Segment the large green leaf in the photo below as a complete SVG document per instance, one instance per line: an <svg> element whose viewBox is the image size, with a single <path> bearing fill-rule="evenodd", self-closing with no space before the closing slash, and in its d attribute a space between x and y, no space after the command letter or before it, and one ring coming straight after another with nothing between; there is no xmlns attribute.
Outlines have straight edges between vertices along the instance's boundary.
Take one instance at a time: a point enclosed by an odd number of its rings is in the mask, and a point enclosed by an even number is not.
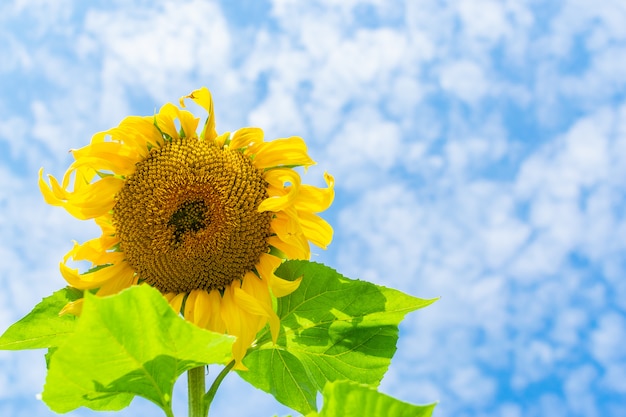
<svg viewBox="0 0 626 417"><path fill-rule="evenodd" d="M74 316L70 314L59 316L59 313L67 303L82 297L82 291L69 288L64 288L45 298L28 314L17 322L10 326L0 338L0 349L11 350L31 349L55 347L64 342L73 331L76 321Z"/></svg>
<svg viewBox="0 0 626 417"><path fill-rule="evenodd" d="M82 312L74 333L52 354L42 398L55 412L66 412L82 406L97 410L118 410L127 406L135 395L142 396L160 406L171 417L171 401L174 382L186 370L207 364L226 363L232 356L231 349L234 338L203 330L179 317L157 290L147 285L142 285L129 288L114 296L100 298L86 293Z"/></svg>
<svg viewBox="0 0 626 417"><path fill-rule="evenodd" d="M339 382L328 383L324 389L323 394L324 403L320 413L312 412L307 417L429 417L431 417L436 404L424 405L412 405L381 393L372 388L347 381L337 381Z"/></svg>
<svg viewBox="0 0 626 417"><path fill-rule="evenodd" d="M257 345L243 360L249 371L238 372L242 378L258 388L270 393L280 402L304 414L316 409L316 393L322 391L327 382L339 380L349 380L377 387L385 373L395 352L398 335L398 326L406 313L426 306L435 301L416 298L395 290L362 281L348 279L330 268L323 265L305 261L288 261L279 268L276 274L291 281L303 276L299 289L288 296L278 299L278 311L282 326L277 345L273 344L267 332L261 334Z"/></svg>

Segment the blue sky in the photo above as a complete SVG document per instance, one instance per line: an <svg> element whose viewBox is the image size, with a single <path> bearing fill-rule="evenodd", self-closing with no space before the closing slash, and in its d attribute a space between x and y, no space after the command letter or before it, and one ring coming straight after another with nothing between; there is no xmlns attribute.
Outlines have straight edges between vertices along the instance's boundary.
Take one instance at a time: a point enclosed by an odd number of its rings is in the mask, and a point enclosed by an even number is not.
<svg viewBox="0 0 626 417"><path fill-rule="evenodd" d="M326 252L318 250L314 257L353 278L362 278L425 298L441 296L435 305L408 316L402 326L398 350L380 390L413 403L440 401L436 416L626 416L626 187L626 4L621 0L505 1L487 0L439 1L336 0L318 1L137 1L5 0L0 4L0 316L0 330L25 314L36 302L64 284L57 265L74 240L83 241L95 236L95 226L74 219L61 209L45 205L35 185L38 168L60 176L70 162L69 149L84 146L93 133L115 126L127 114L145 115L203 85L213 90L219 132L251 125L264 128L267 138L303 135L319 165L309 170L307 181L320 185L325 169L335 175L337 199L326 217L335 227L335 240ZM0 352L0 416L53 416L37 398L45 379L43 352ZM266 416L289 413L271 398L229 375L214 407L216 415ZM138 399L119 416L159 414L154 406ZM178 413L185 415L184 384L178 386L175 400ZM109 415L79 409L68 416Z"/></svg>

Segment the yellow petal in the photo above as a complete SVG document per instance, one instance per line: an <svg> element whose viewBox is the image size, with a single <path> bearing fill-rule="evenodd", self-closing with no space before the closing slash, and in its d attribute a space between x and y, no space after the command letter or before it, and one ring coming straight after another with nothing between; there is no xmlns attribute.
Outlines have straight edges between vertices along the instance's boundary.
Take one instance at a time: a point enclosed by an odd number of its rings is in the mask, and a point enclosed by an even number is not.
<svg viewBox="0 0 626 417"><path fill-rule="evenodd" d="M178 114L181 125L181 128L186 137L190 138L193 137L197 137L197 130L198 124L200 119L195 117L191 112L182 110Z"/></svg>
<svg viewBox="0 0 626 417"><path fill-rule="evenodd" d="M145 143L141 148L131 143L131 144L119 142L108 141L104 142L100 142L92 143L82 148L70 151L76 160L88 157L101 157L104 159L111 156L118 157L129 158L138 162L143 159L140 150L145 150L147 147Z"/></svg>
<svg viewBox="0 0 626 417"><path fill-rule="evenodd" d="M183 301L186 295L186 293L169 293L165 295L165 297L168 301L170 305L174 310L177 314L179 314L182 306Z"/></svg>
<svg viewBox="0 0 626 417"><path fill-rule="evenodd" d="M46 203L55 206L64 206L64 200L60 198L53 191L51 187L47 184L43 178L43 168L40 168L39 173L38 185ZM50 175L48 175L50 181L57 181Z"/></svg>
<svg viewBox="0 0 626 417"><path fill-rule="evenodd" d="M118 155L100 155L97 157L84 157L76 161L70 165L70 169L76 169L87 166L92 167L98 167L98 171L103 172L110 172L116 175L120 175L127 176L135 172L137 160L129 158L121 157Z"/></svg>
<svg viewBox="0 0 626 417"><path fill-rule="evenodd" d="M333 235L333 228L327 222L317 215L309 212L298 212L299 220L302 230L307 239L316 245L324 249L331 243Z"/></svg>
<svg viewBox="0 0 626 417"><path fill-rule="evenodd" d="M236 149L245 148L253 144L262 143L264 135L263 130L259 128L250 127L237 130L233 135L230 142L229 147L232 149Z"/></svg>
<svg viewBox="0 0 626 417"><path fill-rule="evenodd" d="M97 206L101 204L108 206L115 203L114 197L124 185L125 180L117 177L109 176L101 179L89 185L89 187L67 194L68 202L78 207L86 207Z"/></svg>
<svg viewBox="0 0 626 417"><path fill-rule="evenodd" d="M144 143L143 152L139 153L134 145L110 141L94 143L77 150L73 150L72 153L76 161L70 165L69 170L72 170L84 167L89 167L99 171L110 171L118 175L128 175L135 171L135 164L145 158L147 152L147 148Z"/></svg>
<svg viewBox="0 0 626 417"><path fill-rule="evenodd" d="M176 129L175 120L180 109L170 103L168 103L163 106L155 116L155 122L159 130L163 133L174 139L179 139L179 134L177 127Z"/></svg>
<svg viewBox="0 0 626 417"><path fill-rule="evenodd" d="M261 202L257 210L260 212L271 211L277 211L282 210L292 205L298 195L301 184L300 176L297 172L291 169L274 169L267 171L264 175L264 179L269 183L268 190L269 197ZM286 187L285 184L291 184Z"/></svg>
<svg viewBox="0 0 626 417"><path fill-rule="evenodd" d="M242 284L241 291L250 295L264 311L264 315L269 322L271 332L273 341L276 342L280 328L280 320L273 308L267 280L263 280L255 274L251 272L247 272L244 277ZM265 321L263 321L261 326L263 326Z"/></svg>
<svg viewBox="0 0 626 417"><path fill-rule="evenodd" d="M194 310L194 317L198 326L202 328L207 328L210 321L212 311L210 305L211 300L210 296L208 292L204 290L200 290L197 294L195 301Z"/></svg>
<svg viewBox="0 0 626 417"><path fill-rule="evenodd" d="M41 169L38 183L45 200L49 204L63 207L74 216L80 219L88 219L98 217L107 213L115 204L114 196L123 187L124 179L113 177L105 177L94 183L78 187L81 181L76 181L75 192L67 192L60 186L55 178L49 175L50 187L45 183L42 177L43 172Z"/></svg>
<svg viewBox="0 0 626 417"><path fill-rule="evenodd" d="M221 315L221 308L222 298L218 290L213 290L209 292L208 308L210 308L209 321L207 328L212 331L223 334L226 330L226 327Z"/></svg>
<svg viewBox="0 0 626 417"><path fill-rule="evenodd" d="M299 257L299 259L309 259L310 255L310 251L309 244L298 220L298 216L296 211L292 209L276 212L270 224L271 230L276 234L279 239L295 248L299 253L304 254L304 257Z"/></svg>
<svg viewBox="0 0 626 417"><path fill-rule="evenodd" d="M265 279L269 281L270 276L274 275L275 270L279 267L282 262L281 258L265 253L259 257L259 262L254 266L259 273L262 279Z"/></svg>
<svg viewBox="0 0 626 417"><path fill-rule="evenodd" d="M175 139L179 139L179 133L176 128L175 120L178 119L184 136L189 138L194 137L197 135L196 131L199 120L191 113L187 111L179 109L171 103L168 103L163 106L155 117L158 128L164 133Z"/></svg>
<svg viewBox="0 0 626 417"><path fill-rule="evenodd" d="M316 164L308 155L306 145L303 139L299 137L291 137L284 139L278 139L271 142L267 142L260 144L252 149L255 154L254 159L254 164L259 168L270 168L282 166L308 166Z"/></svg>
<svg viewBox="0 0 626 417"><path fill-rule="evenodd" d="M299 210L304 210L317 213L326 210L332 204L334 197L334 178L329 174L325 172L324 177L328 187L324 189L308 185L302 185L294 202L294 207Z"/></svg>
<svg viewBox="0 0 626 417"><path fill-rule="evenodd" d="M234 287L233 294L237 301L237 304L245 311L251 314L259 316L269 317L268 311L261 305L259 301L242 289L238 287Z"/></svg>
<svg viewBox="0 0 626 417"><path fill-rule="evenodd" d="M221 315L226 327L226 332L231 335L238 337L233 345L233 356L236 362L235 369L247 369L241 362L251 344L256 336L256 332L252 331L249 324L246 319L247 313L240 308L237 304L234 295L234 289L232 284L225 288L222 298L221 307Z"/></svg>
<svg viewBox="0 0 626 417"><path fill-rule="evenodd" d="M81 315L83 306L84 298L83 298L70 302L64 306L62 310L59 312L59 316L61 316L67 314L72 314L76 316L80 316Z"/></svg>
<svg viewBox="0 0 626 417"><path fill-rule="evenodd" d="M134 271L129 269L125 273L121 273L113 279L106 282L100 287L96 294L99 296L104 296L116 294L125 289L137 284L137 277Z"/></svg>
<svg viewBox="0 0 626 417"><path fill-rule="evenodd" d="M184 311L183 316L184 314L185 319L197 325L195 314L195 302L198 295L202 290L192 290L187 297L185 304Z"/></svg>
<svg viewBox="0 0 626 417"><path fill-rule="evenodd" d="M268 244L272 246L280 251L289 259L297 259L308 260L310 255L307 249L303 249L301 245L293 245L280 239L278 236L272 236L267 239Z"/></svg>
<svg viewBox="0 0 626 417"><path fill-rule="evenodd" d="M110 264L120 262L124 259L125 255L121 252L108 252L102 246L100 237L84 242L82 245L75 242L73 247L65 256L65 260L72 258L76 261L86 260L91 262L94 265Z"/></svg>
<svg viewBox="0 0 626 417"><path fill-rule="evenodd" d="M119 262L119 263L104 267L103 268L93 272L83 274L79 274L77 269L70 268L64 263L60 263L61 274L70 285L75 288L84 290L87 289L97 288L106 282L119 276L127 276L124 274L131 274L135 271L125 262Z"/></svg>
<svg viewBox="0 0 626 417"><path fill-rule="evenodd" d="M115 204L115 196L124 185L124 179L113 177L105 177L89 186L89 189L85 189L67 194L67 201L63 206L73 215L82 219L88 219L102 216L112 209Z"/></svg>
<svg viewBox="0 0 626 417"><path fill-rule="evenodd" d="M119 126L97 134L92 137L91 143L103 142L107 136L114 141L124 144L131 151L135 152L143 158L147 155L149 147L161 146L163 139L161 133L154 124L155 117L130 116L123 119Z"/></svg>
<svg viewBox="0 0 626 417"><path fill-rule="evenodd" d="M214 107L212 97L210 91L205 87L195 90L188 95L181 98L180 103L181 107L185 107L184 100L185 98L189 98L206 110L208 114L208 117L206 121L200 137L204 138L206 140L212 140L217 137L217 133L215 125Z"/></svg>
<svg viewBox="0 0 626 417"><path fill-rule="evenodd" d="M301 282L302 278L300 277L293 281L285 280L274 275L270 280L270 287L273 294L277 297L282 297L290 294L296 290L299 286Z"/></svg>
<svg viewBox="0 0 626 417"><path fill-rule="evenodd" d="M215 143L220 149L224 147L226 140L228 140L230 137L230 132L226 132L222 134L216 137L215 137L214 141Z"/></svg>
<svg viewBox="0 0 626 417"><path fill-rule="evenodd" d="M276 297L281 297L289 294L297 289L301 281L301 277L295 281L288 281L278 277L274 273L278 266L282 263L281 259L269 254L262 254L256 266L255 266L262 278L268 280L268 286Z"/></svg>

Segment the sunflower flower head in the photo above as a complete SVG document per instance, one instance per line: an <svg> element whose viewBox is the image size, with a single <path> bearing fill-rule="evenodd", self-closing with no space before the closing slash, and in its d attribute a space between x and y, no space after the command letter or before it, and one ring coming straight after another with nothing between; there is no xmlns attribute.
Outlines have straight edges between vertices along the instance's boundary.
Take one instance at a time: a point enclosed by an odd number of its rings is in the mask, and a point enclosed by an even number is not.
<svg viewBox="0 0 626 417"><path fill-rule="evenodd" d="M99 297L114 294L132 285L144 283L159 289L173 308L188 320L203 328L236 336L233 353L238 369L245 369L241 361L259 332L267 323L275 341L281 324L272 306L272 298L288 295L298 287L300 281L286 281L273 274L284 259L309 259L311 242L325 249L332 239L332 227L317 214L329 208L334 198L333 177L325 173L326 189L302 184L300 174L293 168L313 165L304 141L297 136L265 142L262 129L244 128L232 133L217 134L211 93L204 87L180 99L180 108L168 102L155 116L125 118L117 127L94 135L89 145L72 152L74 160L60 182L51 175L46 182L40 169L39 186L47 203L62 207L81 220L94 219L101 229L101 236L74 246L66 255L60 265L62 275L71 286L83 290L94 290ZM209 116L198 134L199 119L185 108L185 99L190 99L206 110ZM92 268L82 273L68 265L69 260L90 262ZM63 311L80 315L82 299L66 305Z"/></svg>

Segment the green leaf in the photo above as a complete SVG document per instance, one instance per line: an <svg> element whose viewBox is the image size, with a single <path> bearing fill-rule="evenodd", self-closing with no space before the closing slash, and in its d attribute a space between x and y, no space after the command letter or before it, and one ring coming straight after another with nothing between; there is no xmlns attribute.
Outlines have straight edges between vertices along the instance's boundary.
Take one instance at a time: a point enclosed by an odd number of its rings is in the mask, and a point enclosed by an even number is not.
<svg viewBox="0 0 626 417"><path fill-rule="evenodd" d="M435 301L416 298L395 290L365 282L346 278L332 269L323 265L305 261L288 261L280 267L276 274L287 280L294 280L302 276L302 282L296 292L277 300L278 314L281 319L281 331L278 342L274 345L267 331L260 335L256 349L249 351L243 362L250 370L238 372L241 377L253 385L271 394L280 402L304 414L316 409L316 394L322 391L327 383L338 380L349 380L377 387L386 372L396 349L399 323L407 313L426 306Z"/></svg>
<svg viewBox="0 0 626 417"><path fill-rule="evenodd" d="M340 381L332 383L328 383L324 389L323 396L324 400L323 407L320 413L312 412L305 417L378 417L382 416L389 417L431 417L436 404L424 405L412 405L378 392L370 387L357 384L346 381Z"/></svg>
<svg viewBox="0 0 626 417"><path fill-rule="evenodd" d="M45 298L27 315L9 327L0 338L0 349L11 350L32 349L54 347L64 342L71 333L73 333L76 320L75 316L68 314L59 317L59 313L66 304L82 297L82 291L70 288L64 288Z"/></svg>
<svg viewBox="0 0 626 417"><path fill-rule="evenodd" d="M50 365L51 358L58 348L59 347L51 347L50 349L49 347L45 355L46 369L49 369Z"/></svg>
<svg viewBox="0 0 626 417"><path fill-rule="evenodd" d="M146 284L129 288L111 297L96 297L86 292L82 313L73 334L51 355L49 369L42 397L52 410L61 413L70 411L82 406L97 410L118 410L127 406L136 394L156 403L171 417L171 403L173 387L176 380L184 371L208 364L225 363L231 359L233 338L204 330L186 321L176 314L159 292Z"/></svg>

